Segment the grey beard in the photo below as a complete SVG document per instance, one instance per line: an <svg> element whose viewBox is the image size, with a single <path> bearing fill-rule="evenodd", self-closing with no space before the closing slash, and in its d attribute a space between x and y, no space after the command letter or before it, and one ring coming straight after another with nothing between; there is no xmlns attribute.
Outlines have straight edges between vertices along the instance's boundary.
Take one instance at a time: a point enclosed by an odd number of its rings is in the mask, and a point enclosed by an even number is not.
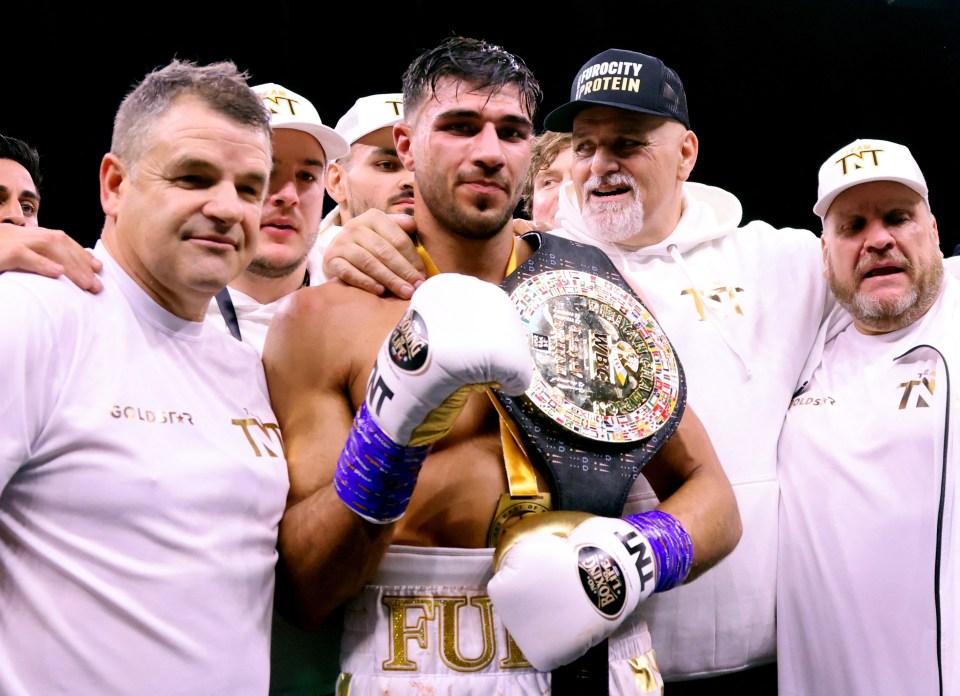
<svg viewBox="0 0 960 696"><path fill-rule="evenodd" d="M862 324L872 330L880 332L894 331L910 325L924 315L936 299L941 289L944 270L942 262L936 258L931 258L924 266L912 288L896 300L882 300L864 295L860 290L852 291L846 287L842 287L837 283L831 266L829 270L829 283L839 304Z"/></svg>
<svg viewBox="0 0 960 696"><path fill-rule="evenodd" d="M608 204L587 202L581 209L582 219L590 235L594 238L604 242L613 243L624 242L638 235L642 230L645 217L643 203L636 186L635 180L626 173L620 172L606 176L593 176L584 184L584 191L589 192L604 184L623 184L632 188L632 199L615 207ZM586 201L595 200L587 197Z"/></svg>

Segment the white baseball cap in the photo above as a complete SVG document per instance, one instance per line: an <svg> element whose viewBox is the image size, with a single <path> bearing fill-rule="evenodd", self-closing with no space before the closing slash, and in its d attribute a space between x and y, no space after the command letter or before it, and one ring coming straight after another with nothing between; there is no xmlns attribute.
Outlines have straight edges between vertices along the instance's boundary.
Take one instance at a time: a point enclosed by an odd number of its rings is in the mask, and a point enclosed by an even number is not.
<svg viewBox="0 0 960 696"><path fill-rule="evenodd" d="M323 148L329 162L349 153L349 144L333 129L324 125L314 105L302 96L275 83L266 83L251 87L263 100L271 114L271 126L275 129L287 128L303 131L313 136Z"/></svg>
<svg viewBox="0 0 960 696"><path fill-rule="evenodd" d="M358 99L352 107L337 122L335 130L351 145L363 137L375 131L385 127L391 127L403 120L402 93L387 93L367 96Z"/></svg>
<svg viewBox="0 0 960 696"><path fill-rule="evenodd" d="M901 183L918 193L929 205L928 190L923 174L908 148L890 141L858 139L833 154L824 162L819 171L818 199L813 209L814 213L823 219L835 198L846 189L863 183L875 181L891 181Z"/></svg>

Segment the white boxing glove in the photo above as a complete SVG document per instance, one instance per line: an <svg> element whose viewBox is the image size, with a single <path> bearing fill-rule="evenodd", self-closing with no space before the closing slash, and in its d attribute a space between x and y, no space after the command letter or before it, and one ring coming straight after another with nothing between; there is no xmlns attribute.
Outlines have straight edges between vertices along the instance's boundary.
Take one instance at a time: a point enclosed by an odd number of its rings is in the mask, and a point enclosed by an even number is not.
<svg viewBox="0 0 960 696"><path fill-rule="evenodd" d="M427 279L414 293L406 313L382 345L369 381L366 402L371 415L383 431L396 443L416 446L436 441L447 433L470 392L492 386L513 397L524 393L532 380L534 365L523 323L509 296L498 286L471 276L442 272Z"/></svg>
<svg viewBox="0 0 960 696"><path fill-rule="evenodd" d="M578 512L546 512L526 516L504 535L497 547L493 563L494 575L486 586L493 605L510 634L527 659L537 670L546 672L574 661L614 632L645 598L656 590L663 560L662 549L651 548L651 539L660 544L660 519L668 516L667 528L676 527L689 540L674 518L657 512L661 518L638 515L623 519L600 517ZM685 549L692 562L692 545ZM650 534L643 534L637 526L650 530ZM673 573L673 560L666 563ZM679 569L685 579L689 564L685 570Z"/></svg>
<svg viewBox="0 0 960 696"><path fill-rule="evenodd" d="M399 519L405 510L429 446L448 432L471 392L492 387L514 396L522 394L532 381L534 365L523 323L507 294L495 284L462 274L444 273L430 277L414 292L407 311L382 345L368 383L365 401L358 413L335 472L334 484L341 501L370 522L385 523Z"/></svg>

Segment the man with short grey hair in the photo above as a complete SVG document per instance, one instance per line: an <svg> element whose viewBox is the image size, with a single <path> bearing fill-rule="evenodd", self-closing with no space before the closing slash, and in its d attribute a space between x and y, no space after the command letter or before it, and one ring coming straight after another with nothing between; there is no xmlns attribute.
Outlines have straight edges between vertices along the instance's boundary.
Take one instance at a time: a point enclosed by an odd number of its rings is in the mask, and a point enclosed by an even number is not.
<svg viewBox="0 0 960 696"><path fill-rule="evenodd" d="M3 584L0 617L0 693L12 696L59 693L100 694L214 693L262 696L269 680L269 642L279 526L289 486L285 456L258 352L203 324L209 300L245 268L257 249L257 228L272 166L269 116L233 62L202 65L176 60L148 74L124 99L117 114L111 148L100 164L100 198L106 221L93 253L102 263L102 290L94 295L65 280L20 273L0 274L0 300L9 329L0 333L0 572Z"/></svg>

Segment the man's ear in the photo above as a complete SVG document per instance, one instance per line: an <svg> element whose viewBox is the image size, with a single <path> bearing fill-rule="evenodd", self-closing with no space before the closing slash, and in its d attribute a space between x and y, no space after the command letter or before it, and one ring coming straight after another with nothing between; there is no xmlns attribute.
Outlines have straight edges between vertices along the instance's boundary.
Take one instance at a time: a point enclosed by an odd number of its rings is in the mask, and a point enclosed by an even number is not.
<svg viewBox="0 0 960 696"><path fill-rule="evenodd" d="M124 165L116 155L108 152L102 158L99 175L101 207L106 216L115 217L122 192L122 186L128 176Z"/></svg>
<svg viewBox="0 0 960 696"><path fill-rule="evenodd" d="M401 122L393 126L393 132L394 140L398 156L405 169L412 172L415 171L415 164L412 151L412 131L408 124Z"/></svg>
<svg viewBox="0 0 960 696"><path fill-rule="evenodd" d="M824 238L824 232L822 229L820 237L822 258L823 264L823 268L822 273L823 277L829 279L828 266L828 257L829 251L827 247L827 244Z"/></svg>
<svg viewBox="0 0 960 696"><path fill-rule="evenodd" d="M687 130L685 133L681 142L679 167L678 168L678 178L682 181L687 181L691 174L695 165L698 155L699 144L696 134L691 130Z"/></svg>
<svg viewBox="0 0 960 696"><path fill-rule="evenodd" d="M326 192L338 205L342 205L346 198L345 191L343 185L343 170L341 165L336 162L331 162L326 169L324 183Z"/></svg>

